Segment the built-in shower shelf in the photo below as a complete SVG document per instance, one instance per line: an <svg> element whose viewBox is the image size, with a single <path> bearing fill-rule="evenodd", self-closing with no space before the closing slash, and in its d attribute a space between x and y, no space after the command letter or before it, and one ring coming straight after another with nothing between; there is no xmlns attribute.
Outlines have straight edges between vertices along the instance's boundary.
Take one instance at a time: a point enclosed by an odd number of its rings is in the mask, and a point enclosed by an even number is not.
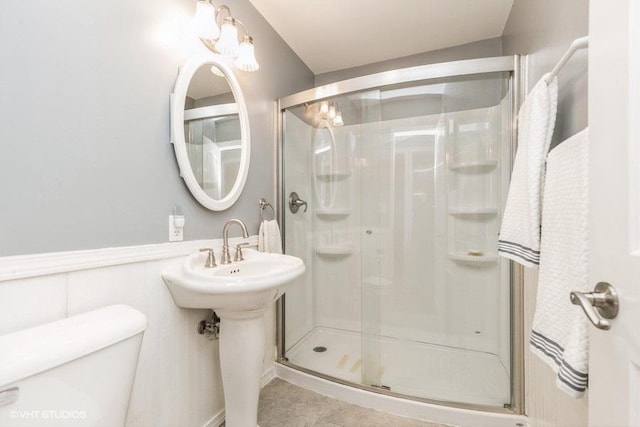
<svg viewBox="0 0 640 427"><path fill-rule="evenodd" d="M320 246L316 246L315 250L318 255L335 257L340 256L347 256L353 253L353 247L346 245L324 245Z"/></svg>
<svg viewBox="0 0 640 427"><path fill-rule="evenodd" d="M316 215L321 218L326 219L335 220L347 217L351 214L351 209L335 209L320 209L316 210Z"/></svg>
<svg viewBox="0 0 640 427"><path fill-rule="evenodd" d="M326 181L338 181L343 180L349 177L350 173L346 171L335 171L337 172L321 173L317 173L316 176L319 180Z"/></svg>
<svg viewBox="0 0 640 427"><path fill-rule="evenodd" d="M450 165L450 169L453 171L465 173L484 173L489 172L496 168L498 164L498 160L483 160L481 161L459 162Z"/></svg>
<svg viewBox="0 0 640 427"><path fill-rule="evenodd" d="M450 259L456 262L470 263L485 264L490 263L494 263L498 261L498 256L494 254L471 255L467 254L459 253L450 253L448 256Z"/></svg>
<svg viewBox="0 0 640 427"><path fill-rule="evenodd" d="M455 216L493 216L498 214L498 208L494 207L480 207L478 208L453 208L449 209L449 214Z"/></svg>

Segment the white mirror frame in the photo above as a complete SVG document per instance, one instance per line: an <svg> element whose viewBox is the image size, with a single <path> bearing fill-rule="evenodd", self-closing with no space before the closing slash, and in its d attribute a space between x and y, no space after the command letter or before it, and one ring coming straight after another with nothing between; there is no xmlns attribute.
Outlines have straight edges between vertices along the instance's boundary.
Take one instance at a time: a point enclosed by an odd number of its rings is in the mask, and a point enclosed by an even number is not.
<svg viewBox="0 0 640 427"><path fill-rule="evenodd" d="M237 201L245 185L249 169L250 155L250 137L248 113L242 92L239 84L231 69L221 56L211 53L200 53L190 57L180 69L174 90L171 96L171 141L173 145L181 176L192 194L200 204L213 211L221 211L229 208ZM189 85L196 71L203 65L214 65L222 71L231 88L234 97L238 106L241 131L241 140L242 150L238 174L232 188L224 198L217 200L208 195L200 186L194 174L188 157L184 132L184 106Z"/></svg>

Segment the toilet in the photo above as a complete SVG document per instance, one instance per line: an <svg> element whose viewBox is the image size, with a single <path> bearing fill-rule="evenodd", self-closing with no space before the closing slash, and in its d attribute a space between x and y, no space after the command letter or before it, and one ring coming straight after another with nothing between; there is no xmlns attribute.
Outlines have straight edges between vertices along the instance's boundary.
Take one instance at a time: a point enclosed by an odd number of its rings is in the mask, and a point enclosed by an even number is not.
<svg viewBox="0 0 640 427"><path fill-rule="evenodd" d="M114 305L5 335L0 336L0 426L7 427L37 426L58 427L92 426L116 427L124 425L143 335L147 325L146 317L138 311L126 305Z"/></svg>

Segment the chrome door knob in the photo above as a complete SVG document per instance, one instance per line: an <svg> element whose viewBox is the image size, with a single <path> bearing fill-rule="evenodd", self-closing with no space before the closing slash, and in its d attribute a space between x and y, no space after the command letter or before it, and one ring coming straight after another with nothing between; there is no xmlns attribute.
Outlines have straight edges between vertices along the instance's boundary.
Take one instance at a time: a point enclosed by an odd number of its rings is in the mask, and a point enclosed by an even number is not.
<svg viewBox="0 0 640 427"><path fill-rule="evenodd" d="M572 304L581 306L584 312L595 327L605 330L610 329L610 322L606 319L613 319L617 316L619 309L619 300L614 287L608 283L604 282L599 282L595 287L593 292L586 293L574 291L570 293L570 299Z"/></svg>

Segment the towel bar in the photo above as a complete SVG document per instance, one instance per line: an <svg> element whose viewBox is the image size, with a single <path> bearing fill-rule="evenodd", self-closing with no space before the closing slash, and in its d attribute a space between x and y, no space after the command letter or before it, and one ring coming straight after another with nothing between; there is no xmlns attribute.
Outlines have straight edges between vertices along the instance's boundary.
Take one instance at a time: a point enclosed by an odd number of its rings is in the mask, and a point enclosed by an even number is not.
<svg viewBox="0 0 640 427"><path fill-rule="evenodd" d="M275 210L271 204L264 198L260 198L259 202L260 208L259 216L261 221L265 221L263 214L264 214L264 209L268 207L269 208L271 209L273 215L273 219L277 218L276 217Z"/></svg>

